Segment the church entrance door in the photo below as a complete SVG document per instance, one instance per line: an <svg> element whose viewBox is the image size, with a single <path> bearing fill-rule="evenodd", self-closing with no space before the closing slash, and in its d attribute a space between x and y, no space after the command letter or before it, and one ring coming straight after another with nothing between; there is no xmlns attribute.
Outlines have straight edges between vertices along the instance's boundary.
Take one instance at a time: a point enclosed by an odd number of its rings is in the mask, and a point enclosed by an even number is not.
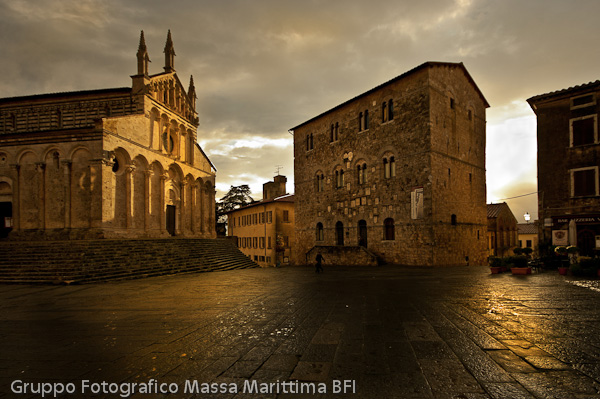
<svg viewBox="0 0 600 399"><path fill-rule="evenodd" d="M167 205L166 210L166 229L171 236L175 236L175 229L176 211L176 207L173 205Z"/></svg>

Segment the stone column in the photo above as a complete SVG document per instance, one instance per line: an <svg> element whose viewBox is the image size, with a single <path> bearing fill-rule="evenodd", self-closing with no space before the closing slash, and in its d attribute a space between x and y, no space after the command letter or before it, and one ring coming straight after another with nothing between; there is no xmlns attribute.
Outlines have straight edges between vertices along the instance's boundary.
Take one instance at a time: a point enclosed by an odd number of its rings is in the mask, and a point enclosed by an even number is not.
<svg viewBox="0 0 600 399"><path fill-rule="evenodd" d="M160 233L168 234L166 227L166 212L165 189L165 183L169 176L167 172L164 172L160 177L160 191L159 195L160 205Z"/></svg>
<svg viewBox="0 0 600 399"><path fill-rule="evenodd" d="M179 135L179 161L188 163L187 142L186 137L186 131L184 130L180 130Z"/></svg>
<svg viewBox="0 0 600 399"><path fill-rule="evenodd" d="M130 230L133 226L134 193L134 179L135 165L132 163L126 167L124 172L126 175L126 230Z"/></svg>
<svg viewBox="0 0 600 399"><path fill-rule="evenodd" d="M39 183L38 190L39 188L38 198L39 196L38 213L39 217L38 222L38 228L45 230L45 220L46 216L45 207L45 174L46 164L42 162L36 164L36 169L38 172L38 179Z"/></svg>
<svg viewBox="0 0 600 399"><path fill-rule="evenodd" d="M14 164L10 166L13 171L13 189L12 187L13 195L13 230L18 231L20 228L20 196L20 165Z"/></svg>
<svg viewBox="0 0 600 399"><path fill-rule="evenodd" d="M153 175L152 170L145 170L144 173L144 231L148 233L150 222L150 194L151 196L150 187L151 178Z"/></svg>
<svg viewBox="0 0 600 399"><path fill-rule="evenodd" d="M71 228L71 170L72 162L69 160L62 160L61 163L63 168L64 176L63 182L64 182L65 197L64 210L64 228Z"/></svg>
<svg viewBox="0 0 600 399"><path fill-rule="evenodd" d="M197 214L196 210L197 194L198 185L195 181L191 186L191 205L190 203L191 211L191 218L190 229L193 235L196 231L196 214Z"/></svg>
<svg viewBox="0 0 600 399"><path fill-rule="evenodd" d="M189 205L187 202L187 193L190 187L187 181L183 181L181 184L181 196L180 201L181 205L180 218L181 221L180 226L181 234L185 235L188 228L189 223L187 219L187 209Z"/></svg>

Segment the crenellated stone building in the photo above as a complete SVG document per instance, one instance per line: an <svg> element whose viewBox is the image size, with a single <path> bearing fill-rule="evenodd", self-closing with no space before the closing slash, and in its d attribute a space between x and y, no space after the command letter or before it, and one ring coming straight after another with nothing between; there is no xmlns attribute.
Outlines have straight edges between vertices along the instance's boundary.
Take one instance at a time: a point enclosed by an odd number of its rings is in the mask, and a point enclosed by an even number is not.
<svg viewBox="0 0 600 399"><path fill-rule="evenodd" d="M127 237L159 237L171 235L211 238L215 236L215 168L197 143L198 118L196 111L196 93L192 77L186 90L175 72L173 42L169 31L164 51L165 59L164 72L149 76L148 66L149 56L142 31L137 56L137 74L132 76L132 87L35 95L0 99L0 235L21 238L59 239Z"/></svg>
<svg viewBox="0 0 600 399"><path fill-rule="evenodd" d="M483 264L486 260L486 235L487 229L485 163L486 125L485 110L489 105L462 63L427 62L403 74L294 127L296 243L295 248L295 263L304 264L317 251L324 251L337 259L327 259L332 263L360 263L359 248L386 262L411 265Z"/></svg>

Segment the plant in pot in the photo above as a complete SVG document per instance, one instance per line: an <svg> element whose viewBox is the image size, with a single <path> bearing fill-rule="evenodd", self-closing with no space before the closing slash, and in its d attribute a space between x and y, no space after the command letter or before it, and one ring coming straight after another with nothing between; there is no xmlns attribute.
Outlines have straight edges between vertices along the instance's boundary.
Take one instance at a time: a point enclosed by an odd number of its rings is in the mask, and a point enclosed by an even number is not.
<svg viewBox="0 0 600 399"><path fill-rule="evenodd" d="M502 258L497 257L493 256L489 256L488 260L490 267L491 274L497 274L502 272L503 267L504 263Z"/></svg>
<svg viewBox="0 0 600 399"><path fill-rule="evenodd" d="M506 260L512 266L511 271L513 275L522 275L531 274L531 268L528 264L528 257L521 255L510 257Z"/></svg>
<svg viewBox="0 0 600 399"><path fill-rule="evenodd" d="M568 271L568 266L569 262L567 258L567 247L565 246L557 246L554 251L555 251L555 254L559 257L560 261L560 265L558 268L559 274L564 275L566 275Z"/></svg>

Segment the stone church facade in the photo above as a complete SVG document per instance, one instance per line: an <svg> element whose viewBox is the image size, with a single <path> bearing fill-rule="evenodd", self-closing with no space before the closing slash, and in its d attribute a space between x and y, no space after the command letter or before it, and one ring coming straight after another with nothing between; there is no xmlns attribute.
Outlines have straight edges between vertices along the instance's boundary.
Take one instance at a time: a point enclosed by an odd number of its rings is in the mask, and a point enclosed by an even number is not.
<svg viewBox="0 0 600 399"><path fill-rule="evenodd" d="M149 56L142 31L137 56L137 74L132 76L132 87L38 95L0 99L0 233L17 239L50 239L166 237L170 235L215 238L215 168L197 143L198 123L194 82L192 77L186 90L175 73L173 41L169 30L164 50L165 63L163 72L149 76L148 68Z"/></svg>
<svg viewBox="0 0 600 399"><path fill-rule="evenodd" d="M391 263L417 265L483 264L486 260L486 242L487 222L485 166L486 123L485 110L489 105L462 63L427 62L293 128L295 167L296 263L301 264L312 261L305 256L319 250L337 257L332 263L359 263L356 249L361 247L381 260Z"/></svg>

